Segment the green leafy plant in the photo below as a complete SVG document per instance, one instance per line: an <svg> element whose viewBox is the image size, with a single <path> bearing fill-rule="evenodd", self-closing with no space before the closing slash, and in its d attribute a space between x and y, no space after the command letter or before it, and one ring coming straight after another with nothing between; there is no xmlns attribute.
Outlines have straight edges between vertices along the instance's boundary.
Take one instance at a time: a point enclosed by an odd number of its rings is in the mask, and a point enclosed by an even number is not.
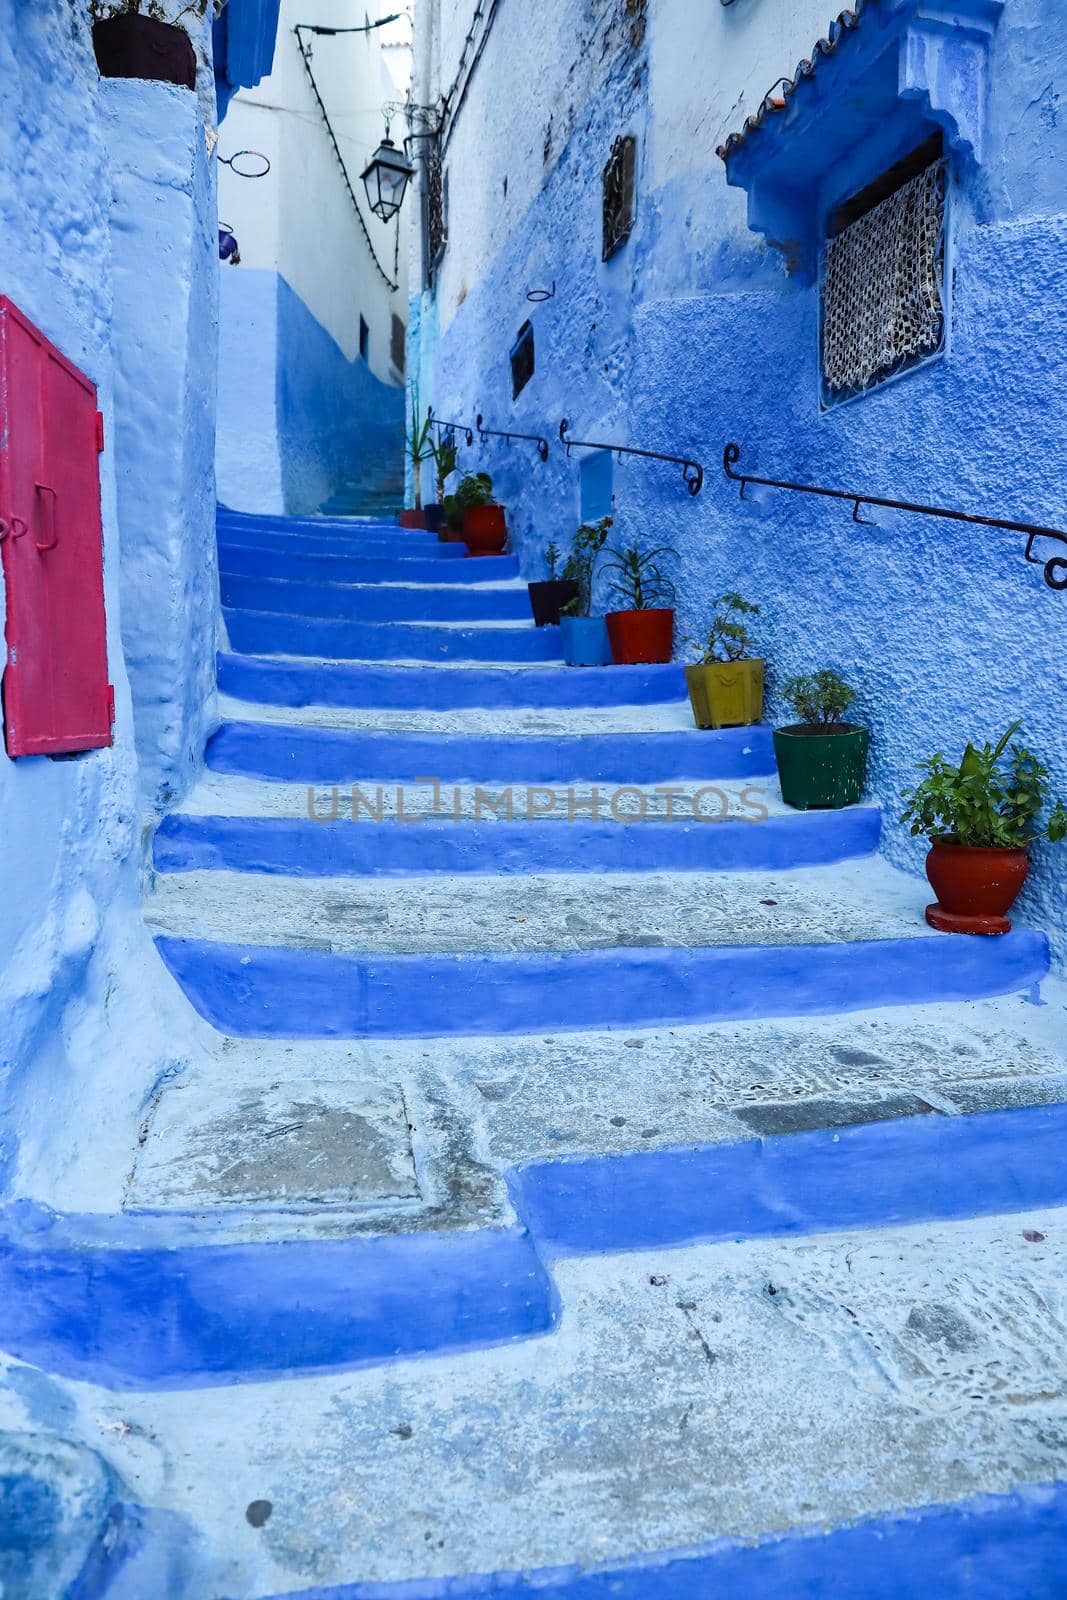
<svg viewBox="0 0 1067 1600"><path fill-rule="evenodd" d="M405 433L405 444L408 458L411 463L413 474L414 509L422 510L421 485L421 468L423 462L433 457L432 423L429 416L423 417L420 408L418 390L414 389L412 396L410 422Z"/></svg>
<svg viewBox="0 0 1067 1600"><path fill-rule="evenodd" d="M613 519L610 515L594 523L580 525L576 532L571 551L563 570L563 578L578 584L578 594L561 608L561 614L578 617L588 616L591 604L593 583L599 558L604 548Z"/></svg>
<svg viewBox="0 0 1067 1600"><path fill-rule="evenodd" d="M453 531L462 532L467 511L473 507L493 503L493 487L491 477L484 473L464 475L453 495L446 496L444 503L446 520Z"/></svg>
<svg viewBox="0 0 1067 1600"><path fill-rule="evenodd" d="M190 0L172 16L168 15L167 8L157 0L89 0L88 11L94 21L102 21L118 15L143 15L157 21L176 23L186 16L202 19L209 13L213 16L219 17L227 0Z"/></svg>
<svg viewBox="0 0 1067 1600"><path fill-rule="evenodd" d="M698 665L710 665L716 662L729 662L749 658L754 648L754 638L745 618L760 615L760 607L747 601L738 592L727 592L713 602L714 609L704 642L694 639L688 641L691 647L698 652Z"/></svg>
<svg viewBox="0 0 1067 1600"><path fill-rule="evenodd" d="M444 433L435 440L431 438L430 449L435 465L437 503L444 504L447 479L457 470L459 450L453 437Z"/></svg>
<svg viewBox="0 0 1067 1600"><path fill-rule="evenodd" d="M550 581L557 581L557 568L562 554L553 540L548 544L545 553L545 560Z"/></svg>
<svg viewBox="0 0 1067 1600"><path fill-rule="evenodd" d="M634 538L629 545L618 548L609 548L609 559L604 565L604 571L613 575L609 582L609 591L621 601L619 609L640 610L672 606L675 598L675 586L662 570L660 563L664 557L674 556L670 546L661 546L642 552L638 539Z"/></svg>
<svg viewBox="0 0 1067 1600"><path fill-rule="evenodd" d="M790 677L782 687L783 697L801 721L810 725L827 729L841 724L845 712L856 697L856 691L836 672L830 669L821 669L811 673Z"/></svg>
<svg viewBox="0 0 1067 1600"><path fill-rule="evenodd" d="M976 847L1024 849L1039 835L1057 843L1067 835L1067 807L1057 799L1043 828L1040 817L1051 801L1048 770L1026 746L1010 742L1022 723L1016 720L993 747L988 742L979 748L969 741L958 767L938 753L919 764L926 775L913 790L901 792L906 805L900 821L910 825L910 833Z"/></svg>

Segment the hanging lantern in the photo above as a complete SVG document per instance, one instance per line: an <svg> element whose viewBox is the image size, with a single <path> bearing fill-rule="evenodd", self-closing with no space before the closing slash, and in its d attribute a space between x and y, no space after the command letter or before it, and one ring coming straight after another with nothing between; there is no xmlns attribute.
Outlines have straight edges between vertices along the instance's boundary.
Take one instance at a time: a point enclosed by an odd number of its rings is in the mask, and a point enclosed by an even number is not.
<svg viewBox="0 0 1067 1600"><path fill-rule="evenodd" d="M365 186L370 208L382 221L387 222L398 212L403 201L408 183L414 172L414 167L386 135L361 177Z"/></svg>

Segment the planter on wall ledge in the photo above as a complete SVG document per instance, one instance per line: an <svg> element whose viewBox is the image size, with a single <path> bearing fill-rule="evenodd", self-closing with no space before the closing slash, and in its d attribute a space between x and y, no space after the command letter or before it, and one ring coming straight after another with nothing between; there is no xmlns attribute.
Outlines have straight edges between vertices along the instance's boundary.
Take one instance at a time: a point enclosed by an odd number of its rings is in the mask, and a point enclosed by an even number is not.
<svg viewBox="0 0 1067 1600"><path fill-rule="evenodd" d="M620 664L664 663L670 661L673 647L674 610L669 608L646 608L641 610L631 610L608 613L605 618L614 662Z"/></svg>
<svg viewBox="0 0 1067 1600"><path fill-rule="evenodd" d="M774 730L773 741L783 800L795 809L839 808L860 802L865 788L867 759L870 739L869 729L842 722L831 727L800 724Z"/></svg>
<svg viewBox="0 0 1067 1600"><path fill-rule="evenodd" d="M428 526L425 509L404 508L398 512L398 523L400 527L410 529L425 530Z"/></svg>
<svg viewBox="0 0 1067 1600"><path fill-rule="evenodd" d="M578 617L563 615L560 619L562 651L565 663L570 666L600 666L612 664L613 656L605 618L601 616Z"/></svg>
<svg viewBox="0 0 1067 1600"><path fill-rule="evenodd" d="M933 927L944 932L997 935L1009 932L1011 924L1006 915L1021 891L1029 870L1029 857L1025 849L977 847L965 845L946 839L933 840L926 861L927 875L938 901L926 908L926 920Z"/></svg>
<svg viewBox="0 0 1067 1600"><path fill-rule="evenodd" d="M562 607L579 597L579 584L571 580L548 580L528 583L528 591L535 625L539 627L560 624Z"/></svg>
<svg viewBox="0 0 1067 1600"><path fill-rule="evenodd" d="M685 670L691 705L696 725L701 728L718 728L750 725L760 722L763 714L764 664L763 659L753 658L687 666Z"/></svg>
<svg viewBox="0 0 1067 1600"><path fill-rule="evenodd" d="M470 507L466 512L462 537L467 546L469 556L482 556L502 553L507 541L507 530L503 505L491 504Z"/></svg>
<svg viewBox="0 0 1067 1600"><path fill-rule="evenodd" d="M93 44L100 76L107 78L133 78L174 84L193 90L196 85L196 56L190 36L183 28L143 15L130 13L118 15L93 23Z"/></svg>

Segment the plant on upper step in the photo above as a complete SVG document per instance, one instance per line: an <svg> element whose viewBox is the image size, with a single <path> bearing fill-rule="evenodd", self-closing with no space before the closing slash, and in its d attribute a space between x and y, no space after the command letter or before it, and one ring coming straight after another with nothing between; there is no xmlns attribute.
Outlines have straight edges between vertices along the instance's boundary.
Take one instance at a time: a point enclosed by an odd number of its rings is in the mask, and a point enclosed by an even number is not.
<svg viewBox="0 0 1067 1600"><path fill-rule="evenodd" d="M602 569L609 576L609 592L620 602L619 609L607 614L606 620L614 662L622 664L666 662L672 658L675 586L663 570L662 561L674 554L670 546L662 545L644 551L636 537L627 545L609 548L609 558Z"/></svg>
<svg viewBox="0 0 1067 1600"><path fill-rule="evenodd" d="M698 727L744 726L760 722L763 713L764 661L752 655L754 638L747 619L759 615L760 608L732 590L713 601L713 613L703 642L692 638L687 643L699 654L696 663L686 667L686 677L694 719Z"/></svg>
<svg viewBox="0 0 1067 1600"><path fill-rule="evenodd" d="M1015 721L994 745L968 743L958 766L938 752L918 764L925 775L914 789L901 792L906 804L900 819L914 836L925 836L932 844L926 860L926 871L938 901L927 909L927 921L944 932L1003 933L1011 926L1006 915L1021 889L1029 869L1029 848L1036 837L1057 843L1067 836L1067 808L1061 799L1053 802L1048 769L1024 744L1011 742L1022 721Z"/></svg>
<svg viewBox="0 0 1067 1600"><path fill-rule="evenodd" d="M139 15L155 21L175 25L186 15L202 20L209 12L214 16L220 15L227 0L191 0L183 6L167 8L158 0L89 0L88 9L90 17L97 21L107 20L116 16ZM175 13L168 16L168 9Z"/></svg>
<svg viewBox="0 0 1067 1600"><path fill-rule="evenodd" d="M445 517L450 528L462 534L469 556L498 554L505 548L507 531L503 507L494 501L492 479L487 473L465 474L452 495L445 497Z"/></svg>
<svg viewBox="0 0 1067 1600"><path fill-rule="evenodd" d="M547 546L544 557L548 573L547 580L530 582L527 587L535 626L559 626L562 606L577 594L577 583L557 574L562 557L558 547L553 540Z"/></svg>
<svg viewBox="0 0 1067 1600"><path fill-rule="evenodd" d="M429 415L423 416L421 410L418 389L414 388L412 392L410 419L405 432L405 444L407 456L412 468L414 503L414 516L401 514L401 524L416 527L426 526L422 511L421 484L421 471L423 462L433 457L432 422Z"/></svg>
<svg viewBox="0 0 1067 1600"><path fill-rule="evenodd" d="M563 570L560 611L561 639L564 660L568 666L600 666L612 663L612 652L604 616L590 616L596 568L613 523L611 515L597 521L580 525L575 534L570 553Z"/></svg>
<svg viewBox="0 0 1067 1600"><path fill-rule="evenodd" d="M596 568L614 520L611 516L606 516L593 523L584 523L577 529L569 556L563 570L563 579L578 585L578 593L562 607L564 615L582 618L589 616Z"/></svg>
<svg viewBox="0 0 1067 1600"><path fill-rule="evenodd" d="M782 695L801 722L774 730L773 740L783 799L796 809L837 808L860 801L864 790L870 737L868 729L842 720L857 692L833 669L823 669L789 678L783 686Z"/></svg>
<svg viewBox="0 0 1067 1600"><path fill-rule="evenodd" d="M426 528L437 532L441 539L447 541L449 537L445 515L445 505L447 481L456 472L458 465L459 448L453 435L444 430L435 436L431 433L429 440L429 450L434 462L436 500L423 508Z"/></svg>

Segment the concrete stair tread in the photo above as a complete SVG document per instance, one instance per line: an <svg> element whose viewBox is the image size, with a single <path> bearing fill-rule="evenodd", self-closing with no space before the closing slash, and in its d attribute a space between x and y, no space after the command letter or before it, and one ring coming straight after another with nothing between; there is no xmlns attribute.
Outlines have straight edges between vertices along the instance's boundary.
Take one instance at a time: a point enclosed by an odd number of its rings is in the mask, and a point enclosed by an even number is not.
<svg viewBox="0 0 1067 1600"><path fill-rule="evenodd" d="M449 954L472 952L570 952L613 949L802 946L896 939L939 940L922 919L929 889L879 860L773 873L600 875L408 879L402 889L390 880L305 879L210 871L158 875L144 911L150 927L175 937L298 950Z"/></svg>
<svg viewBox="0 0 1067 1600"><path fill-rule="evenodd" d="M324 728L342 731L382 731L438 733L445 736L486 735L518 737L542 735L575 736L632 732L695 732L688 700L665 701L649 705L626 704L560 710L528 708L505 709L393 710L360 709L323 705L290 707L240 699L224 693L218 699L219 719L287 726Z"/></svg>

